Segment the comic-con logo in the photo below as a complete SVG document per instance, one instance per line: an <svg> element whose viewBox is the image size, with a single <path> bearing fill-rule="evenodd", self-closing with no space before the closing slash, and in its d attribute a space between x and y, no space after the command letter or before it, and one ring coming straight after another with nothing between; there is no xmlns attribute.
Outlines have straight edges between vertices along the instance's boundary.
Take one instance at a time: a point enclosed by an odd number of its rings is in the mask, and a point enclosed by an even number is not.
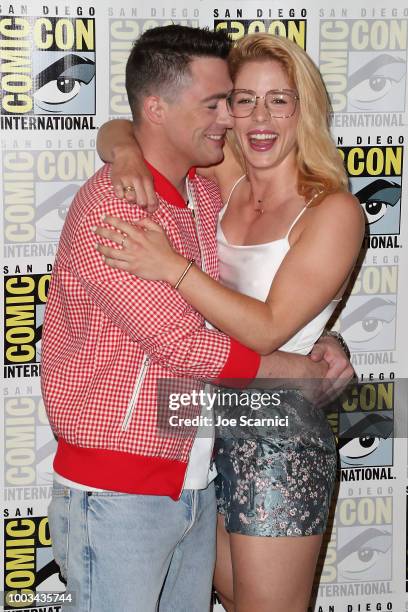
<svg viewBox="0 0 408 612"><path fill-rule="evenodd" d="M396 322L398 278L398 266L390 265L371 266L362 266L354 283L351 294L339 318L339 330L343 335L352 353L367 352L392 351L396 349Z"/></svg>
<svg viewBox="0 0 408 612"><path fill-rule="evenodd" d="M4 151L2 160L3 168L4 235L6 245L57 243L70 203L81 185L85 181L95 172L95 152L90 150L45 150L41 151L29 150ZM29 255L54 255L46 249L43 251L31 247ZM14 257L23 255L11 246L9 250L6 246L5 251L6 256Z"/></svg>
<svg viewBox="0 0 408 612"><path fill-rule="evenodd" d="M339 147L339 151L343 159L350 181L352 191L360 202L366 216L366 235L371 238L366 245L373 249L381 246L390 247L399 246L395 239L385 238L381 240L376 236L383 236L400 235L401 204L402 177L404 146L362 146Z"/></svg>
<svg viewBox="0 0 408 612"><path fill-rule="evenodd" d="M293 41L306 51L306 43L307 23L307 19L232 19L214 19L214 30L224 30L232 40L237 40L248 34L261 33L267 33L287 38Z"/></svg>
<svg viewBox="0 0 408 612"><path fill-rule="evenodd" d="M0 18L0 44L2 59L0 70L1 74L1 114L10 115L95 115L95 19L89 18L8 16Z"/></svg>
<svg viewBox="0 0 408 612"><path fill-rule="evenodd" d="M41 396L16 396L4 398L4 487L35 486L51 485L52 481L52 463L56 448L56 442L50 428L43 401Z"/></svg>
<svg viewBox="0 0 408 612"><path fill-rule="evenodd" d="M390 112L403 112L405 108L406 69L407 59L407 39L408 21L401 19L384 19L380 20L370 19L337 19L329 20L323 19L320 23L320 48L319 67L331 99L334 112L377 113Z"/></svg>
<svg viewBox="0 0 408 612"><path fill-rule="evenodd" d="M20 514L14 518L5 518L4 523L4 610L14 610L28 607L26 603L37 592L61 592L66 588L59 578L59 569L53 558L48 521L48 517L22 517L19 510L14 514ZM5 516L7 517L10 513L6 509Z"/></svg>
<svg viewBox="0 0 408 612"><path fill-rule="evenodd" d="M338 499L334 522L323 568L320 578L321 591L325 592L325 585L332 583L350 583L345 594L350 595L357 595L362 593L359 582L371 583L373 593L387 592L387 581L392 579L393 507L393 499L390 495L379 497L361 497ZM370 589L365 588L364 593L369 595Z"/></svg>
<svg viewBox="0 0 408 612"><path fill-rule="evenodd" d="M4 276L4 285L5 321L4 348L5 378L11 378L25 376L38 376L40 371L42 327L50 277L50 274L36 274L32 275L26 275Z"/></svg>
<svg viewBox="0 0 408 612"><path fill-rule="evenodd" d="M140 19L130 18L122 19L113 18L109 20L109 68L110 72L109 77L109 84L110 88L109 97L109 113L111 117L130 116L130 110L125 85L125 69L127 60L134 41L143 33L149 29L174 23L197 28L199 24L197 20L185 19L163 20L165 19Z"/></svg>
<svg viewBox="0 0 408 612"><path fill-rule="evenodd" d="M352 385L345 393L340 403L338 445L342 471L342 480L352 481L366 479L380 479L389 477L389 470L381 468L393 465L394 396L394 382L374 382Z"/></svg>

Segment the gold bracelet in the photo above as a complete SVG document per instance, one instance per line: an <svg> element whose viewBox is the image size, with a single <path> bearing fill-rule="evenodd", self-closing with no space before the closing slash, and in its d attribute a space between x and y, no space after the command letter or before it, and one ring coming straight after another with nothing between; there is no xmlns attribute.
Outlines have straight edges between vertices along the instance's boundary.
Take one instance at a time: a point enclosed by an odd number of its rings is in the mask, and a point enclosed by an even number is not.
<svg viewBox="0 0 408 612"><path fill-rule="evenodd" d="M191 259L188 263L187 267L186 268L180 277L177 282L174 286L174 289L178 289L179 286L182 281L192 266L195 262L195 259Z"/></svg>

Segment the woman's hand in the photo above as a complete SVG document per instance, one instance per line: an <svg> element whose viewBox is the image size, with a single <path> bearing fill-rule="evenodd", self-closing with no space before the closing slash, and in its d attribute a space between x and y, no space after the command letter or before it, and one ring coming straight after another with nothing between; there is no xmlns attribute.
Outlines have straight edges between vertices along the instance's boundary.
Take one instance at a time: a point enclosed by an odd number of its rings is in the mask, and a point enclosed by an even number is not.
<svg viewBox="0 0 408 612"><path fill-rule="evenodd" d="M152 177L144 161L143 155L136 138L132 121L118 119L109 121L101 126L97 135L97 151L103 161L112 163L111 178L115 193L120 198L126 198L129 202L133 202L153 213L158 206Z"/></svg>
<svg viewBox="0 0 408 612"><path fill-rule="evenodd" d="M114 153L111 172L111 179L116 196L122 198L126 198L129 202L133 202L143 208L147 208L148 212L154 212L158 206L158 202L155 191L152 176L144 162L139 147L135 144L129 145L122 145L117 147L112 151Z"/></svg>
<svg viewBox="0 0 408 612"><path fill-rule="evenodd" d="M148 218L143 219L134 224L129 223L115 217L105 216L104 221L114 229L99 227L94 228L95 234L117 244L119 248L109 247L98 243L95 247L103 257L105 263L111 267L123 270L144 279L166 281L174 286L186 267L188 261L175 251L170 244L164 231L160 226Z"/></svg>

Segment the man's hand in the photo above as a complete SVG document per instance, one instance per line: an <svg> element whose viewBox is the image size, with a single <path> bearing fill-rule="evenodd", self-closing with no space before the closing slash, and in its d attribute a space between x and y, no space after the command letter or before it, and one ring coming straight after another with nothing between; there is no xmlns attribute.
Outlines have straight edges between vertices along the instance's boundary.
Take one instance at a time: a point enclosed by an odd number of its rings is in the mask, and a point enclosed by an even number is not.
<svg viewBox="0 0 408 612"><path fill-rule="evenodd" d="M262 357L257 376L248 387L257 388L266 388L297 389L301 391L305 398L312 403L320 403L321 393L321 381L325 379L329 367L324 359L313 361L307 356L300 355L281 351L276 351L269 355Z"/></svg>
<svg viewBox="0 0 408 612"><path fill-rule="evenodd" d="M314 346L309 357L314 363L319 363L323 360L328 366L327 372L323 379L322 384L320 404L324 404L334 400L346 387L355 374L354 370L350 362L340 344L336 339L329 336L322 336Z"/></svg>
<svg viewBox="0 0 408 612"><path fill-rule="evenodd" d="M313 360L306 356L280 351L276 351L271 354L262 357L256 379L251 386L260 386L259 379L265 379L265 382L270 381L266 388L270 388L277 387L282 385L282 379L286 379L287 385L290 389L291 382L306 379L318 380L325 379L329 368L328 364L323 358L319 359ZM262 381L261 387L264 382Z"/></svg>
<svg viewBox="0 0 408 612"><path fill-rule="evenodd" d="M315 344L310 356L306 356L280 351L276 351L270 355L262 357L257 376L250 387L276 388L283 385L289 389L295 382L298 387L299 380L303 380L302 385L303 391L310 401L323 405L332 401L344 390L354 374L353 368L338 341L330 337L324 337Z"/></svg>

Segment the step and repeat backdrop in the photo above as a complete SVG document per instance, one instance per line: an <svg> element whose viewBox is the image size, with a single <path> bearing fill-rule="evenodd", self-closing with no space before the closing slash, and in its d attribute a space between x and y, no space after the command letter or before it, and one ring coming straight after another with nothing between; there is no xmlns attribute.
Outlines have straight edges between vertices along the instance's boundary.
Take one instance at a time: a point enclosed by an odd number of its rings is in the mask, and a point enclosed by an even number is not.
<svg viewBox="0 0 408 612"><path fill-rule="evenodd" d="M408 228L406 164L408 8L402 0L364 2L360 0L291 2L240 0L213 3L209 0L156 0L151 4L128 0L88 2L31 2L1 3L0 32L1 107L0 112L0 159L2 283L2 352L3 358L1 436L4 460L1 475L2 586L5 609L60 611L61 605L38 596L33 605L28 603L35 594L63 589L53 557L47 519L55 441L49 427L40 392L41 331L49 281L60 232L71 201L81 184L102 164L95 151L96 130L106 119L130 117L123 79L125 64L133 40L148 28L174 23L227 30L233 40L254 32L266 32L290 38L307 51L321 70L333 106L332 131L350 178L350 186L367 215L366 238L347 303L334 324L348 342L360 383L329 417L338 439L341 465L336 506L318 572L311 610L318 612L358 612L374 610L408 611L407 572L407 446L404 420L408 397L402 379L408 375L408 282Z"/></svg>

